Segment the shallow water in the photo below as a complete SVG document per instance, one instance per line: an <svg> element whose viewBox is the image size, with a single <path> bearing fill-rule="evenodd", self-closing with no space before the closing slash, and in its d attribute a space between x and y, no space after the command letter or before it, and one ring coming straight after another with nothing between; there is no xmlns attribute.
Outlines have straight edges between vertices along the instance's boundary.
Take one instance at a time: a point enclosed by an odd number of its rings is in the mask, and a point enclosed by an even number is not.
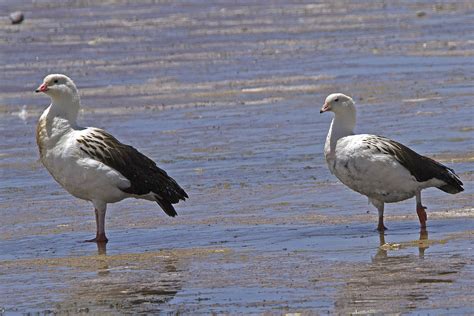
<svg viewBox="0 0 474 316"><path fill-rule="evenodd" d="M304 313L468 313L472 304L473 254L473 100L474 47L472 39L474 7L471 2L434 5L429 1L385 4L368 2L319 4L279 1L264 5L249 0L238 4L189 2L184 4L120 1L109 1L107 6L89 3L5 1L0 2L0 12L25 11L25 23L13 26L0 19L1 74L0 107L1 148L0 159L0 308L9 314L33 312L86 313L193 313L204 312L233 313L295 312ZM73 198L61 189L39 163L34 136L36 120L49 101L32 93L46 73L63 72L71 76L79 87L84 108L80 123L102 127L150 156L185 188L191 198L177 207L179 217L167 218L156 205L132 199L109 206L107 221L109 240L106 250L80 241L92 237L95 227L91 204ZM420 233L413 200L386 206L388 232L381 236L375 231L377 212L358 194L350 191L329 174L321 153L331 116L318 114L325 96L335 90L353 95L358 104L358 131L391 137L454 168L465 184L465 192L453 196L434 189L424 191L423 199L428 208L428 231Z"/></svg>

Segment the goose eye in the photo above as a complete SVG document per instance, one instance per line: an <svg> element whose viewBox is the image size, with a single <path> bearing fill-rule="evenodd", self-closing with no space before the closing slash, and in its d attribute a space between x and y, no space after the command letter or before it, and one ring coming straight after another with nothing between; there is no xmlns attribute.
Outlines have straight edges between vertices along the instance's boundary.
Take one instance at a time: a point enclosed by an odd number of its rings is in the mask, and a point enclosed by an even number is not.
<svg viewBox="0 0 474 316"><path fill-rule="evenodd" d="M58 82L58 80L57 79L53 81L56 85Z"/></svg>
<svg viewBox="0 0 474 316"><path fill-rule="evenodd" d="M338 102L340 100L337 98L333 101Z"/></svg>

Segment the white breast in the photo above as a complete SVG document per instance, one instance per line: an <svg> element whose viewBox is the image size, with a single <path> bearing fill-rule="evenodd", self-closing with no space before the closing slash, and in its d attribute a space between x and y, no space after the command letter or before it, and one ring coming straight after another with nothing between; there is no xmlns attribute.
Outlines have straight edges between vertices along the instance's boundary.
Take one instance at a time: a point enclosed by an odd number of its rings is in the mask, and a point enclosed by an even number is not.
<svg viewBox="0 0 474 316"><path fill-rule="evenodd" d="M86 200L99 200L109 203L118 201L129 196L119 189L130 187L130 182L118 172L102 163L90 158L81 151L76 140L78 134L86 133L88 129L80 130L76 130L70 126L62 118L55 118L50 120L46 120L45 112L39 120L37 131L37 140L40 152L41 161L56 181L74 196Z"/></svg>

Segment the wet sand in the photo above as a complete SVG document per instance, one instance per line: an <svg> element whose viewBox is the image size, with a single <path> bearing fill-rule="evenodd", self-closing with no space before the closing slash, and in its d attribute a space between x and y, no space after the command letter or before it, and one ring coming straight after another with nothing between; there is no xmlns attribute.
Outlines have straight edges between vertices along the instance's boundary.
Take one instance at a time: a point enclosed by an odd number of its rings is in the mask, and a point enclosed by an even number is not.
<svg viewBox="0 0 474 316"><path fill-rule="evenodd" d="M10 25L7 14L0 21L0 83L0 150L0 314L47 313L215 313L468 314L474 307L472 296L474 273L473 142L474 44L472 40L474 4L466 1L434 5L431 1L383 3L334 1L330 4L278 1L263 5L260 1L188 3L115 1L100 6L87 1L46 3L8 0L0 3L0 12L24 11L25 19L21 25ZM49 99L32 93L47 73L64 72L76 81L82 96L81 125L102 127L154 159L188 191L190 200L177 206L178 217L170 218L148 201L128 200L109 206L106 222L110 241L105 249L79 241L92 237L95 227L92 205L73 198L58 186L39 162L34 136L36 121ZM386 205L387 232L381 236L375 231L377 215L365 198L344 187L327 171L322 151L331 116L318 114L325 95L337 91L352 95L358 104L358 131L391 137L454 168L465 184L465 192L452 196L435 189L424 190L423 200L428 208L428 230L420 232L413 200Z"/></svg>

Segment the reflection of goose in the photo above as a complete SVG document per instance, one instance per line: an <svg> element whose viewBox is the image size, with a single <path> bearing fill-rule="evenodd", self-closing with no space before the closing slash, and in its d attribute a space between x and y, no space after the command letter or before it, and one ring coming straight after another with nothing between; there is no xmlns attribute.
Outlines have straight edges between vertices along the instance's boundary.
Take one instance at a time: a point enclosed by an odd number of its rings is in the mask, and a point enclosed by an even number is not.
<svg viewBox="0 0 474 316"><path fill-rule="evenodd" d="M370 202L378 209L379 217L378 230L382 231L386 229L383 222L384 204L402 201L416 196L416 208L421 228L426 226L427 215L421 201L421 191L426 188L435 187L445 192L453 194L463 191L463 184L454 171L430 158L422 156L405 146L388 138L366 134L354 135L353 131L356 123L356 110L352 98L340 93L328 95L320 112L333 111L334 115L326 140L324 151L329 169L341 182L353 190L368 197Z"/></svg>
<svg viewBox="0 0 474 316"><path fill-rule="evenodd" d="M131 146L121 143L113 136L102 129L90 127L84 128L79 127L76 122L80 105L80 99L78 91L73 81L67 76L60 74L52 74L45 77L43 82L36 91L46 93L53 101L40 117L37 128L37 140L41 161L57 182L72 195L78 198L92 202L95 208L95 213L97 229L95 238L87 241L100 242L107 242L105 231L105 217L107 203L114 203L130 197L144 199L156 202L166 214L173 217L177 214L173 206L181 200L185 200L188 196L184 190L163 170L156 166L154 162Z"/></svg>
<svg viewBox="0 0 474 316"><path fill-rule="evenodd" d="M385 236L383 232L382 231L379 235L379 246L376 254L374 257L373 262L378 262L388 258L388 248L390 248L390 245L385 242ZM426 228L420 230L418 243L419 257L423 258L425 250L429 248L428 241L428 232ZM397 248L401 245L398 245L394 248ZM402 256L397 256L398 259Z"/></svg>
<svg viewBox="0 0 474 316"><path fill-rule="evenodd" d="M106 243L97 243L98 255L106 255L107 247Z"/></svg>
<svg viewBox="0 0 474 316"><path fill-rule="evenodd" d="M178 268L179 262L179 257L173 254L164 254L160 252L155 255L149 253L141 254L123 254L108 256L104 254L100 255L99 262L97 266L97 276L72 285L69 291L73 294L57 307L63 313L70 313L74 314L86 307L91 314L116 313L134 314L139 313L156 313L180 291L182 286L182 271Z"/></svg>
<svg viewBox="0 0 474 316"><path fill-rule="evenodd" d="M101 276L105 276L109 274L109 272L110 274L108 261L106 255L107 248L106 250L107 244L108 243L103 242L99 242L95 244L97 244L99 260L98 275Z"/></svg>
<svg viewBox="0 0 474 316"><path fill-rule="evenodd" d="M419 243L418 247L419 251L419 257L423 259L425 251L428 247L429 249L428 238L428 233L427 229L421 229L420 232Z"/></svg>
<svg viewBox="0 0 474 316"><path fill-rule="evenodd" d="M378 261L387 258L387 251L385 248L381 247L386 244L385 240L385 236L383 232L382 231L379 235L379 246L376 254L373 259L373 261Z"/></svg>
<svg viewBox="0 0 474 316"><path fill-rule="evenodd" d="M429 300L430 293L423 282L425 280L438 277L446 267L440 267L434 262L426 262L422 259L427 246L428 234L427 230L421 230L418 241L406 243L418 248L419 255L414 255L412 251L407 252L400 249L404 244L387 243L386 237L383 233L379 233L379 245L375 254L369 263L363 264L352 272L349 279L336 298L336 314L351 314L356 312L360 314L375 314L396 313L411 311L419 305L421 301Z"/></svg>

